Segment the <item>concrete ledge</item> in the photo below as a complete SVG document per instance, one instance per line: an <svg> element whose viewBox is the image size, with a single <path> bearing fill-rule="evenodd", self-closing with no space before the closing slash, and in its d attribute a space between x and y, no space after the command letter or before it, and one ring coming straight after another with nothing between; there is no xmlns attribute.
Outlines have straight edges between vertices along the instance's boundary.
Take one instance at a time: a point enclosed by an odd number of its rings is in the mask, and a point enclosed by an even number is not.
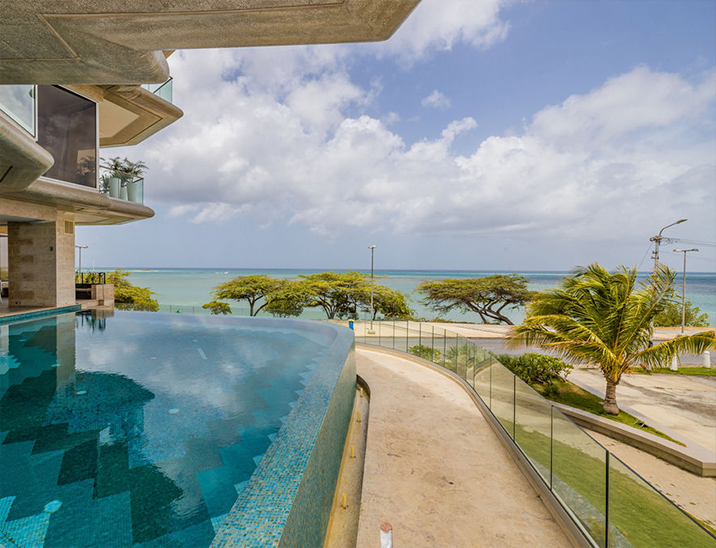
<svg viewBox="0 0 716 548"><path fill-rule="evenodd" d="M649 433L640 431L636 429L573 407L557 403L551 402L553 406L557 408L579 425L634 447L690 472L705 477L716 477L716 455L705 449L691 446L684 447Z"/></svg>

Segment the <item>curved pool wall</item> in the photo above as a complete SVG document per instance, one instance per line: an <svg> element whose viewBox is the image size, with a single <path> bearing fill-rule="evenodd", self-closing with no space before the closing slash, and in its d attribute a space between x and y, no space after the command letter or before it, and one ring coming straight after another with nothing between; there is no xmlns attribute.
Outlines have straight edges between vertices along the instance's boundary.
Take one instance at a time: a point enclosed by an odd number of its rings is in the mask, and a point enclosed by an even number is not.
<svg viewBox="0 0 716 548"><path fill-rule="evenodd" d="M323 545L330 514L344 446L351 418L356 387L356 380L353 331L331 324L297 320L285 320L317 333L335 332L335 338L290 414L232 509L224 525L218 532L210 548L241 547L319 548Z"/></svg>
<svg viewBox="0 0 716 548"><path fill-rule="evenodd" d="M154 340L157 334L148 326L165 320L169 324L210 328L215 342L241 325L259 331L270 329L281 333L300 332L302 337L322 344L324 348L311 366L312 372L283 421L263 455L257 458L258 465L246 482L229 513L210 521L216 534L210 546L272 546L309 548L322 546L330 513L346 435L350 423L355 393L354 333L348 329L326 323L288 320L177 316L168 314L128 313L117 314L146 333L144 340ZM57 373L58 382L64 383L64 391L71 389L85 401L96 391L80 390L81 362L77 362L77 386L59 378L74 374L75 357L87 352L85 336L79 337L75 329L110 330L112 319L90 317L90 326L85 325L87 314L62 314L42 319L43 325L50 321L51 338L43 337L39 346L53 346L49 367L40 367ZM11 546L43 546L48 524L52 529L55 517L64 513L62 509L38 514L42 531L11 514L21 499L0 500L0 512L11 510L5 521L0 517L1 532L11 532L15 540L24 539L20 544L13 544L4 534L0 535ZM13 353L4 351L13 348L3 343L0 347L0 360L13 370ZM13 324L0 327L0 343L12 333ZM185 335L178 353L183 355L185 346L192 344ZM129 370L144 367L141 362L128 363ZM16 322L20 331L31 322ZM287 363L295 362L290 350L286 357ZM141 341L130 338L125 341L130 345ZM126 532L115 530L119 537L127 536ZM40 365L33 362L29 366L33 371ZM63 460L61 451L53 458ZM11 442L6 437L1 447ZM203 350L197 352L206 360Z"/></svg>

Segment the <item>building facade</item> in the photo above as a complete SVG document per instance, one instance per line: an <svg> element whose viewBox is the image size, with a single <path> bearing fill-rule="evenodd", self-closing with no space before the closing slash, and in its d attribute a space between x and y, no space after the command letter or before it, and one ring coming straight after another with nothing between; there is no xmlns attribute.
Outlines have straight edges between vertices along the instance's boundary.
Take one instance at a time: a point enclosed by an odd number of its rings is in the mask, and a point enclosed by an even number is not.
<svg viewBox="0 0 716 548"><path fill-rule="evenodd" d="M0 8L0 241L6 240L7 263L0 263L0 288L6 286L6 304L12 307L54 307L75 304L75 227L79 225L113 225L149 218L155 213L143 203L143 180L139 175L100 163L101 148L138 144L178 120L183 114L171 101L172 82L166 58L176 49L333 43L386 40L393 34L420 0L178 0L170 4L159 0L101 0L90 5L82 0L2 2Z"/></svg>

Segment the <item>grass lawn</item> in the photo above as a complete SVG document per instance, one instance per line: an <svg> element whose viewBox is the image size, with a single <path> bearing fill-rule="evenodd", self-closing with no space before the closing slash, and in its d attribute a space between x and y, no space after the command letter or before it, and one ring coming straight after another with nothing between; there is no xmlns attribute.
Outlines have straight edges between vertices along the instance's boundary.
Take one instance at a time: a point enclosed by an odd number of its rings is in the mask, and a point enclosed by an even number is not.
<svg viewBox="0 0 716 548"><path fill-rule="evenodd" d="M553 383L559 388L559 393L555 396L545 394L545 387L542 385L535 385L532 387L544 397L553 401L574 407L591 413L641 430L678 444L684 446L684 444L670 437L666 434L654 428L649 426L635 417L621 410L618 416L609 415L603 411L602 399L570 382L558 380Z"/></svg>
<svg viewBox="0 0 716 548"><path fill-rule="evenodd" d="M610 525L617 528L634 548L651 548L655 546L693 548L716 547L716 539L695 524L666 499L634 474L616 458L612 456L609 468L609 507ZM553 440L551 444L548 437L536 431L517 426L516 437L520 446L528 457L548 469L552 463L553 474L566 484L570 489L602 515L606 509L606 478L605 461L600 452L588 449L589 445L571 436L571 442ZM606 525L578 503L572 509L597 542L603 547ZM575 504L573 496L562 488L555 486L558 494ZM615 539L611 534L610 547Z"/></svg>
<svg viewBox="0 0 716 548"><path fill-rule="evenodd" d="M716 376L716 368L692 367L679 367L678 371L673 371L667 368L661 368L648 372L641 368L630 369L629 373L648 375L655 374L688 375L686 376Z"/></svg>
<svg viewBox="0 0 716 548"><path fill-rule="evenodd" d="M660 374L683 375L710 376L716 376L716 368L692 367L679 367L678 371L672 371L668 369L660 369L652 372L652 374Z"/></svg>

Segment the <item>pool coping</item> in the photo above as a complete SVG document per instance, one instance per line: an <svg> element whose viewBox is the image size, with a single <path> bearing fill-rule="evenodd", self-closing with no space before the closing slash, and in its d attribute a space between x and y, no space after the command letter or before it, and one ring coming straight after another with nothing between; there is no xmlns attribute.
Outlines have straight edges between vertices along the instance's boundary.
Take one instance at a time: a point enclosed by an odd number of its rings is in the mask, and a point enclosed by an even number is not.
<svg viewBox="0 0 716 548"><path fill-rule="evenodd" d="M315 453L314 449L319 436L324 435L323 429L331 406L335 404L334 394L340 381L348 374L352 379L351 399L345 426L346 432L349 425L355 387L354 333L345 327L305 320L285 320L287 326L303 330L325 332L329 330L336 334L295 405L234 504L211 544L210 548L229 547L246 548L295 546L294 542L283 535L291 523L295 529L296 513L306 512L305 508L296 509L293 504L307 484L303 480ZM339 441L340 449L333 484L328 486L330 493L327 507L308 509L329 515L345 439L344 435ZM308 501L313 504L319 501Z"/></svg>
<svg viewBox="0 0 716 548"><path fill-rule="evenodd" d="M51 316L80 311L82 306L78 304L60 307L46 308L24 312L10 313L0 316L0 325L25 321L32 320L44 317Z"/></svg>

